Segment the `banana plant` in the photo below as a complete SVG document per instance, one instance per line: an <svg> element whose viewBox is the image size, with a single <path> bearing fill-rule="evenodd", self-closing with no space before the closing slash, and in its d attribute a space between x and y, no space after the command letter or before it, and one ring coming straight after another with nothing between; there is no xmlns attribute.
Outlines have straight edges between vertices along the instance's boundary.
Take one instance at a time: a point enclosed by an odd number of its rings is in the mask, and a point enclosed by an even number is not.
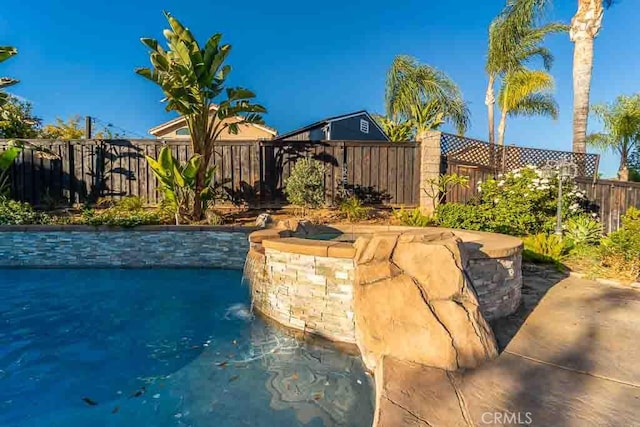
<svg viewBox="0 0 640 427"><path fill-rule="evenodd" d="M200 197L202 189L206 189L206 168L214 154L215 142L229 134L237 134L241 126L248 124L264 124L262 115L267 110L261 105L252 103L256 95L251 91L241 87L229 87L227 80L232 67L226 61L232 45L221 43L222 33L212 35L204 45L199 43L189 29L182 25L176 18L165 12L170 28L163 31L166 41L166 49L157 40L149 38L141 38L142 43L149 49L151 68L144 67L136 69L136 73L158 85L164 92L167 111L175 111L185 118L190 134L193 152L202 156L201 167L196 176L196 189L193 202L193 215L195 219L201 219L203 214Z"/></svg>
<svg viewBox="0 0 640 427"><path fill-rule="evenodd" d="M0 62L2 62L17 54L17 49L13 47L7 46L0 46ZM0 77L0 90L18 83L18 80L12 78L6 77ZM0 107L7 102L8 94L4 92L0 91Z"/></svg>
<svg viewBox="0 0 640 427"><path fill-rule="evenodd" d="M12 165L15 160L20 154L22 152L22 148L14 145L9 145L4 151L0 153L0 197L8 197L10 189L9 182L9 172Z"/></svg>
<svg viewBox="0 0 640 427"><path fill-rule="evenodd" d="M145 155L145 157L152 171L160 183L159 191L162 192L164 201L170 206L174 213L176 225L180 225L180 219L184 214L188 214L188 208L191 200L195 198L195 194L197 187L197 176L201 168L203 160L203 156L199 154L194 154L189 160L182 164L173 156L169 147L166 146L161 149L157 159ZM204 205L214 197L211 183L215 169L214 167L205 170L205 183L208 183L204 188L199 190L199 199Z"/></svg>
<svg viewBox="0 0 640 427"><path fill-rule="evenodd" d="M10 176L10 169L16 159L24 149L28 149L32 150L36 157L50 160L59 159L59 156L47 149L33 144L27 141L21 140L9 140L6 147L0 154L0 197L8 197L10 190L9 178Z"/></svg>

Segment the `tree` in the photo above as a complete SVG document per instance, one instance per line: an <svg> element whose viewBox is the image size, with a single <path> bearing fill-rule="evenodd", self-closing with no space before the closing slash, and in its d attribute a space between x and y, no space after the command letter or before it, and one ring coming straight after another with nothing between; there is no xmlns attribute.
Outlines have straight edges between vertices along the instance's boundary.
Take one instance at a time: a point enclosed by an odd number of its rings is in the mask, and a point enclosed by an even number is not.
<svg viewBox="0 0 640 427"><path fill-rule="evenodd" d="M410 121L397 122L383 115L375 114L374 118L392 142L401 142L412 141L415 136L415 131L413 125Z"/></svg>
<svg viewBox="0 0 640 427"><path fill-rule="evenodd" d="M0 77L0 108L8 101L9 95L1 90L16 84L20 81L15 79L7 77ZM3 62L18 53L16 48L8 46L0 46L0 63Z"/></svg>
<svg viewBox="0 0 640 427"><path fill-rule="evenodd" d="M629 96L620 95L612 104L599 104L593 106L593 114L603 123L604 131L590 134L587 139L587 143L602 150L610 150L620 155L620 162L618 174L619 179L625 181L629 180L629 170L630 162L640 149L640 94Z"/></svg>
<svg viewBox="0 0 640 427"><path fill-rule="evenodd" d="M237 134L240 125L250 123L263 124L262 114L267 110L261 105L251 103L256 94L244 88L226 87L226 80L232 68L225 62L232 47L228 44L221 44L221 33L212 35L202 48L190 31L171 15L165 12L170 28L164 31L168 49L162 48L156 39L141 38L142 43L150 49L150 58L153 68L138 68L135 72L160 86L165 96L166 110L177 112L185 118L190 135L194 154L203 155L196 179L193 207L193 215L196 220L203 217L203 201L200 195L202 190L210 184L205 181L205 171L213 155L215 142L225 131L232 134Z"/></svg>
<svg viewBox="0 0 640 427"><path fill-rule="evenodd" d="M523 69L507 73L503 79L501 88L498 97L498 101L501 112L501 118L498 131L498 143L500 146L504 145L504 139L506 128L506 122L507 116L528 115L545 115L557 120L558 112L558 107L551 92L554 87L554 81L552 76L548 73L544 71Z"/></svg>
<svg viewBox="0 0 640 427"><path fill-rule="evenodd" d="M68 118L66 121L58 117L56 119L54 124L45 125L40 136L45 139L58 139L65 140L82 139L85 135L85 130L80 126L81 118L79 115L75 115Z"/></svg>
<svg viewBox="0 0 640 427"><path fill-rule="evenodd" d="M487 57L485 68L488 75L488 84L485 99L485 103L487 107L489 138L491 144L495 143L495 85L508 74L524 69L527 63L536 58L542 60L543 66L547 72L551 68L553 61L553 56L547 48L541 45L547 35L566 31L568 27L562 23L554 22L538 26L541 17L550 0L514 0L509 2L499 15L494 19L489 28L489 39Z"/></svg>
<svg viewBox="0 0 640 427"><path fill-rule="evenodd" d="M0 138L21 138L26 139L33 138L37 138L40 132L41 119L33 115L32 110L32 105L28 102L9 95L0 110Z"/></svg>
<svg viewBox="0 0 640 427"><path fill-rule="evenodd" d="M613 0L578 0L578 9L571 22L570 39L574 44L573 77L574 102L573 111L573 152L582 153L586 152L587 130L587 124L589 113L589 104L591 80L593 67L594 41L601 28L604 9L609 7L613 4Z"/></svg>
<svg viewBox="0 0 640 427"><path fill-rule="evenodd" d="M405 55L399 55L394 60L387 74L385 95L386 113L387 117L396 123L411 121L415 123L428 116L418 116L417 111L429 111L429 118L439 117L438 127L442 121L453 125L460 134L464 133L469 125L469 111L458 86L444 72L425 64L420 64L415 58ZM421 121L421 128L428 128L430 121Z"/></svg>

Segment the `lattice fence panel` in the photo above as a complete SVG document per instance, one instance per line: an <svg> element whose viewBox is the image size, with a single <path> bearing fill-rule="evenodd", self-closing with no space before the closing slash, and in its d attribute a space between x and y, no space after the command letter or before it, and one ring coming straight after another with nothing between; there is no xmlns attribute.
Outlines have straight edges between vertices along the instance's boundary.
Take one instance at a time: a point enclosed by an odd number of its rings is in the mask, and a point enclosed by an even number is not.
<svg viewBox="0 0 640 427"><path fill-rule="evenodd" d="M491 168L503 172L529 165L543 166L549 160L568 159L579 165L578 170L579 175L586 178L592 178L597 176L598 171L599 155L589 153L585 154L562 151L523 147L511 146L500 147L483 141L450 134L442 133L441 138L441 151L443 155L452 160Z"/></svg>

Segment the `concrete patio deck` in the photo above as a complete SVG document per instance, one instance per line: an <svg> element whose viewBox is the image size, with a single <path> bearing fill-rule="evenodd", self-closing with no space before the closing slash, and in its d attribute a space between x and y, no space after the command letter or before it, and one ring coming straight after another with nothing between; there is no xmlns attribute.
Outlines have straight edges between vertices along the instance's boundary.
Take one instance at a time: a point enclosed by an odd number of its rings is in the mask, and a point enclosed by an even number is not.
<svg viewBox="0 0 640 427"><path fill-rule="evenodd" d="M559 273L543 269L524 272L523 305L518 313L493 325L502 352L498 358L478 369L457 374L386 358L376 373L379 399L375 425L380 427L415 426L447 426L520 425L549 426L640 426L640 355L640 290L604 285L593 281L563 276Z"/></svg>

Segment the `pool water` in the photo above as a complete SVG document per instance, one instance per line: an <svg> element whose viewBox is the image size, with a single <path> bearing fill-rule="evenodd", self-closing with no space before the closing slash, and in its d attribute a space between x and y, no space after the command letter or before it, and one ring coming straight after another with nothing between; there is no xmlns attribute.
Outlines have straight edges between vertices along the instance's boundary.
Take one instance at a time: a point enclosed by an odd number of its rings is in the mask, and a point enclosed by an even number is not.
<svg viewBox="0 0 640 427"><path fill-rule="evenodd" d="M223 426L371 426L373 410L372 380L364 371L359 357L343 353L328 345L300 341L281 328L249 315L249 288L241 283L241 272L229 270L0 270L0 426Z"/></svg>

